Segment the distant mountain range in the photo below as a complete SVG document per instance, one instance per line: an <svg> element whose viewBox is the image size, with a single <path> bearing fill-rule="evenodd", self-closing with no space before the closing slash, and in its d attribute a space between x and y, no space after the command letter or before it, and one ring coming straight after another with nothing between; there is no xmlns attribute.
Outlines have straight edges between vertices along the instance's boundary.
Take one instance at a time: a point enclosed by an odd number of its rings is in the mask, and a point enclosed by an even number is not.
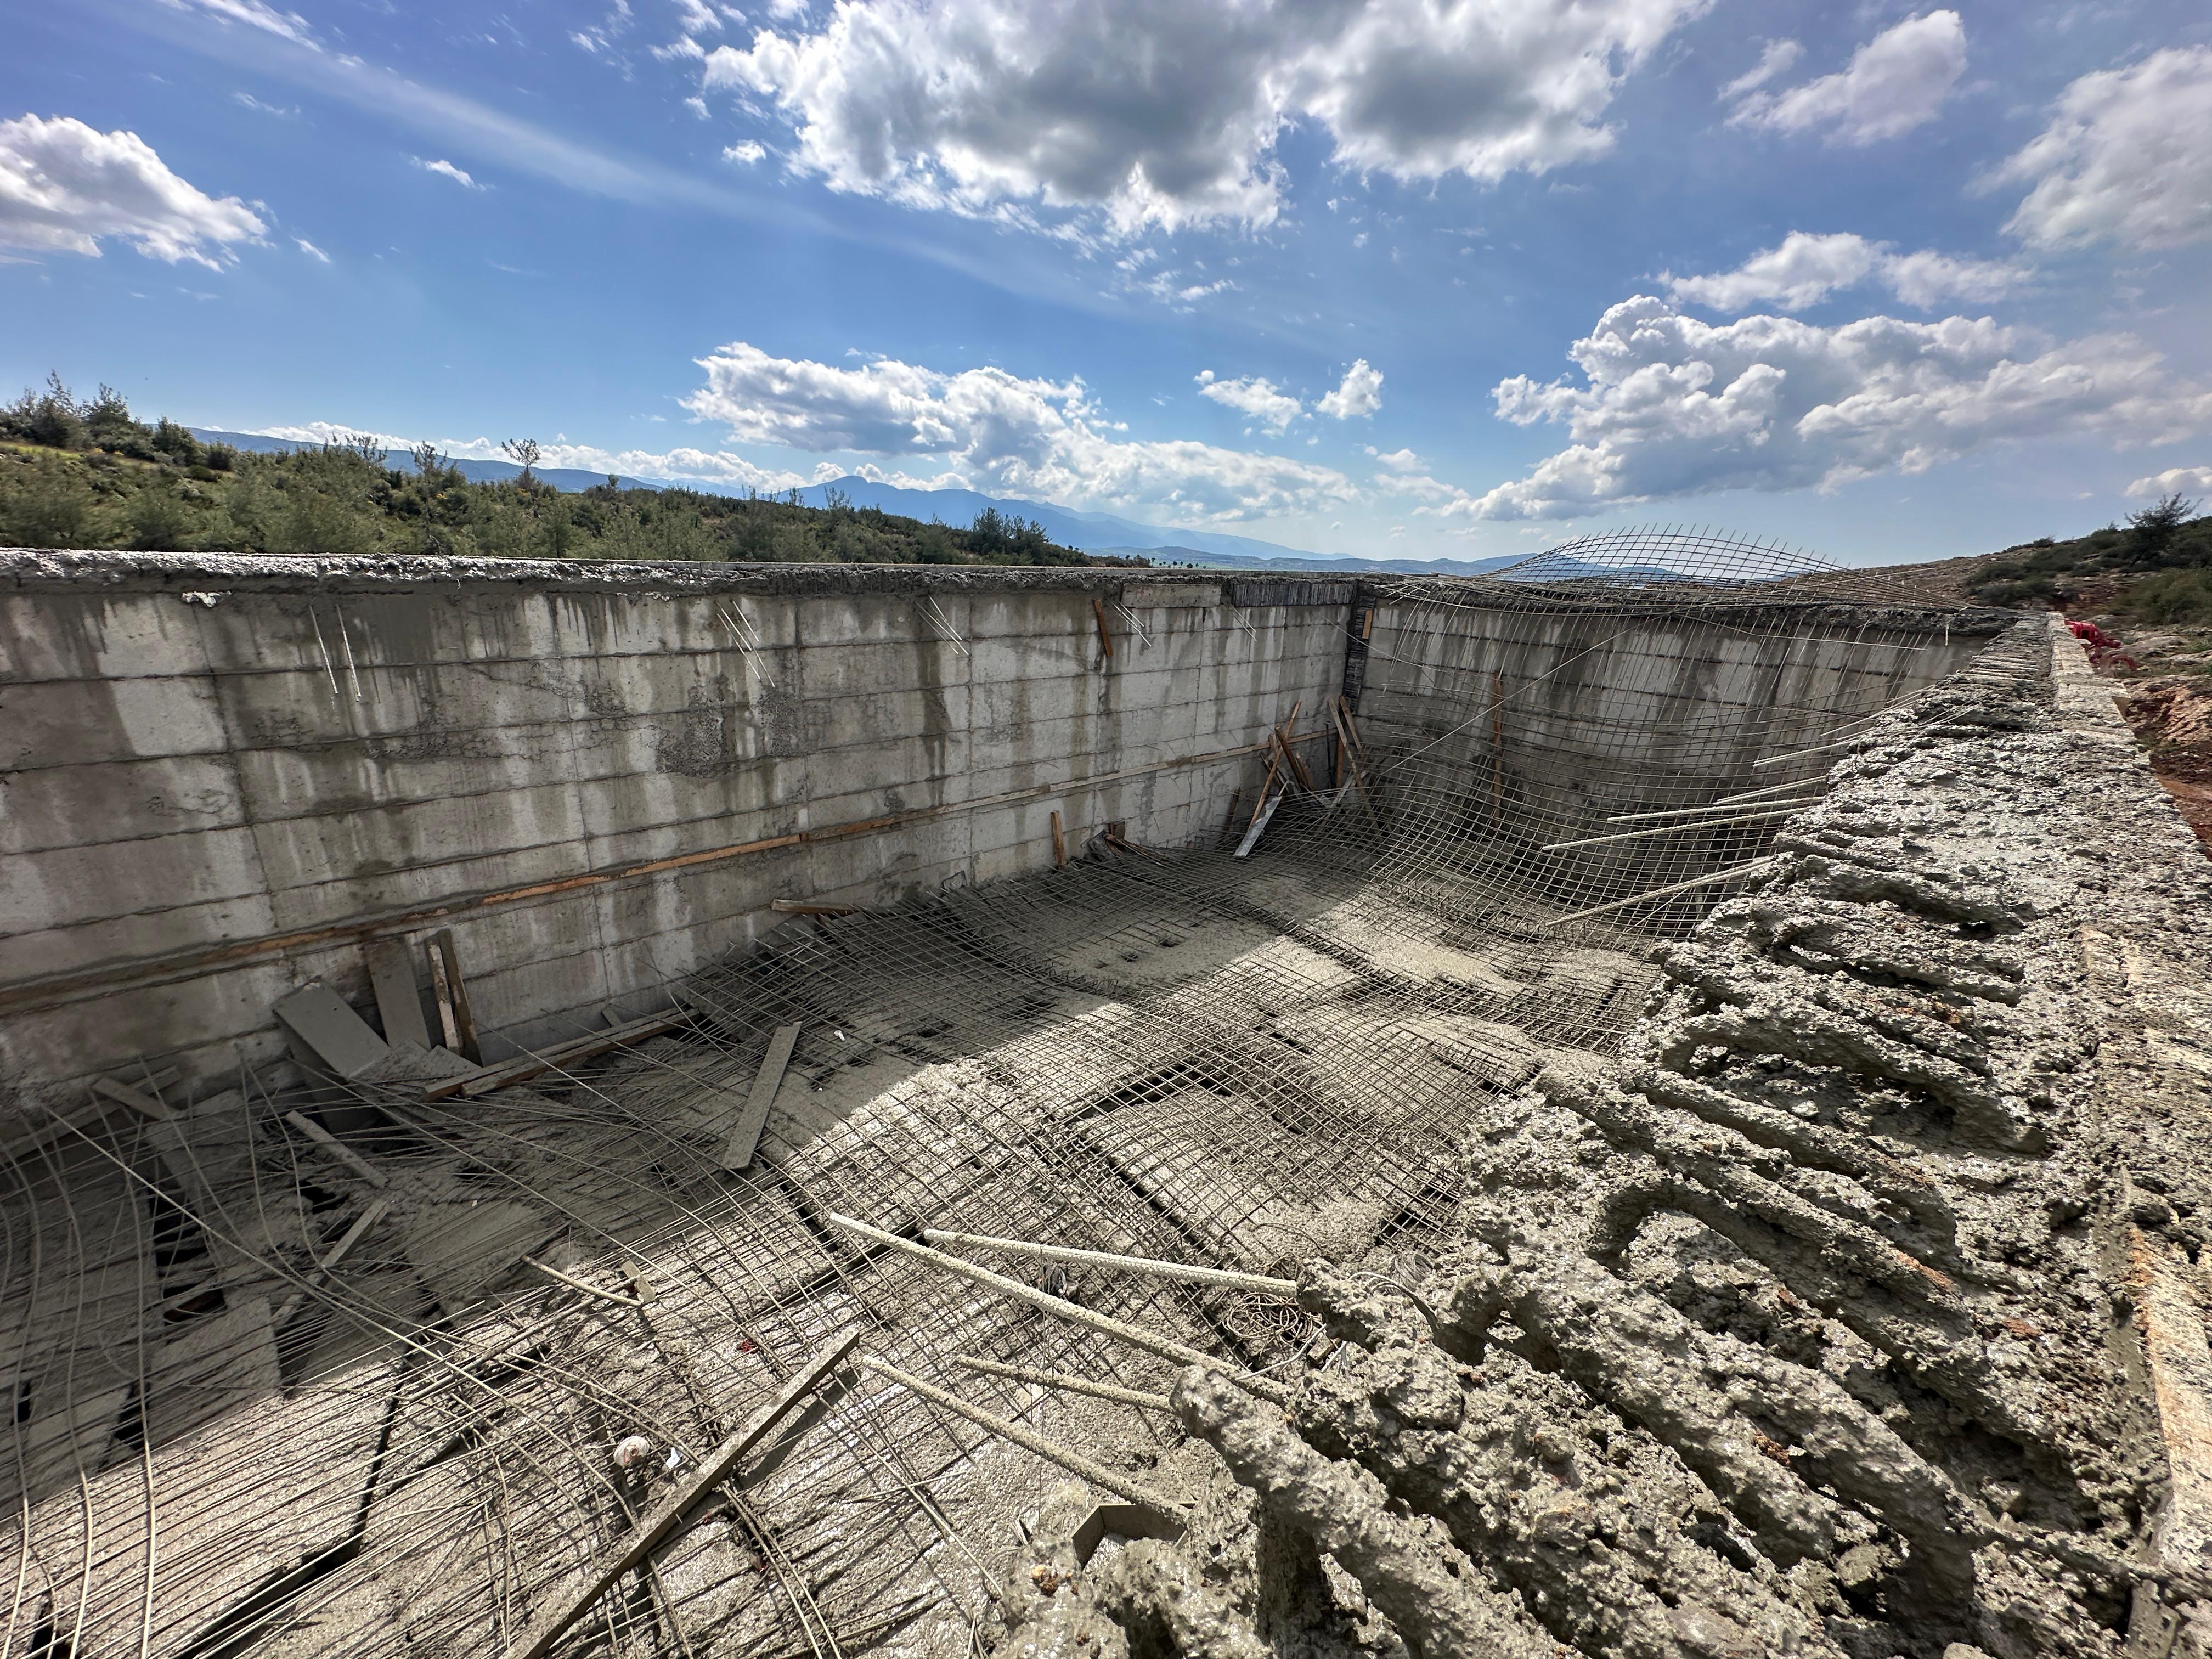
<svg viewBox="0 0 2212 1659"><path fill-rule="evenodd" d="M1087 552L1130 552L1231 568L1278 567L1285 560L1313 560L1318 556L1251 538L1144 524L1103 513L1079 511L1032 501L992 497L963 488L924 490L901 488L848 476L802 490L802 501L819 506L831 489L848 497L855 507L872 507L927 521L933 518L950 525L969 526L986 507L1039 523L1054 543ZM1353 561L1346 568L1358 568L1363 562Z"/></svg>
<svg viewBox="0 0 2212 1659"><path fill-rule="evenodd" d="M987 507L1041 525L1050 539L1061 545L1091 553L1141 556L1159 562L1230 569L1284 569L1322 572L1479 575L1499 571L1529 556L1516 555L1471 562L1449 559L1376 559L1322 556L1242 536L1144 524L1103 513L1084 512L1032 501L993 497L962 488L927 490L902 488L850 475L801 489L802 501L820 507L834 490L856 507L872 507L907 517L965 527ZM259 434L193 428L197 438L255 453L284 453L316 445ZM617 487L652 489L681 488L730 496L744 493L740 487L700 482L618 477ZM535 476L560 489L572 491L605 484L608 475L580 470L540 467ZM521 468L504 461L463 459L451 463L472 482L501 482L519 477Z"/></svg>

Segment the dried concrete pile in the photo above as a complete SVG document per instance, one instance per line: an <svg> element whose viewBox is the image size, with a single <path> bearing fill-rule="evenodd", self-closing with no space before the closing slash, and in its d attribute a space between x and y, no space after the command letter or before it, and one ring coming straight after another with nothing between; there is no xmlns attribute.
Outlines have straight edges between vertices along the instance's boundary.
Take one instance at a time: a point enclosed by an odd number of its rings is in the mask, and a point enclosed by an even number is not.
<svg viewBox="0 0 2212 1659"><path fill-rule="evenodd" d="M1664 975L1619 1057L1557 1053L1522 1092L1481 1108L1465 1142L1462 1239L1449 1255L1308 1266L1299 1298L1337 1343L1283 1412L1210 1369L1182 1372L1172 1396L1183 1425L1218 1455L1183 1471L1193 1510L1182 1538L1081 1549L1079 1493L1048 1505L1002 1600L1005 1655L1598 1655L1683 1659L1787 1653L1866 1659L2168 1655L2212 1651L2208 1353L2200 1304L2212 1118L2212 877L2066 641L2055 677L2039 629L1875 725L1837 770L1829 799L1786 828L1771 875L1655 957Z"/></svg>

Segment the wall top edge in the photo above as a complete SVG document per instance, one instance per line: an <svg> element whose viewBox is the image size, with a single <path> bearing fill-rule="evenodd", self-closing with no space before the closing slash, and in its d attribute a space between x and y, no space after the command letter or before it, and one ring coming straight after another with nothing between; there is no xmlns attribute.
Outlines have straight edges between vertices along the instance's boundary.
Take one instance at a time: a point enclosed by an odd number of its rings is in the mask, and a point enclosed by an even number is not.
<svg viewBox="0 0 2212 1659"><path fill-rule="evenodd" d="M0 548L0 592L239 592L293 593L527 591L666 597L719 592L788 595L1064 592L1135 599L1158 588L1159 603L1188 603L1194 586L1206 586L1213 603L1227 583L1251 573L1171 568L763 563L573 562L392 556L352 558L107 550L50 550Z"/></svg>

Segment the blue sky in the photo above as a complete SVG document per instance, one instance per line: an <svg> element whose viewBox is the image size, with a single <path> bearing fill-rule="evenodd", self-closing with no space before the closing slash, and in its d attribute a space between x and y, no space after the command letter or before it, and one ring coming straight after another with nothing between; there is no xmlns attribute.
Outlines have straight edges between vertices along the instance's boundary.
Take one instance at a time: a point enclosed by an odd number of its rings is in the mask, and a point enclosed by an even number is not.
<svg viewBox="0 0 2212 1659"><path fill-rule="evenodd" d="M1798 5L1735 0L605 0L514 7L257 0L81 0L17 9L0 76L0 384L113 382L142 413L254 431L364 430L481 455L527 434L562 464L775 488L855 471L1238 532L1329 553L1485 557L1625 522L1692 522L1783 538L1852 564L1970 552L2108 521L2167 488L2212 492L2212 18L2197 4Z"/></svg>

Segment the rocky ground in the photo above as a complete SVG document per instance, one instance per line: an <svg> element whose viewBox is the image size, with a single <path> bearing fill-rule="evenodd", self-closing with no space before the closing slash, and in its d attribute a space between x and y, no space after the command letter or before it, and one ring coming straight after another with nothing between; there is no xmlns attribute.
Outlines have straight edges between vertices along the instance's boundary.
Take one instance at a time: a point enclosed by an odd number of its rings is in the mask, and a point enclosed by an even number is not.
<svg viewBox="0 0 2212 1659"><path fill-rule="evenodd" d="M2125 596L2140 575L2107 572L2076 580L2064 613L2069 620L2086 622L2115 641L2115 649L2092 649L2092 659L2099 672L2115 679L2122 694L2121 711L2150 756L2153 770L2212 857L2212 626L2142 623L2125 614ZM1974 603L1973 584L1999 555L1978 555L1870 571L1949 603ZM2040 605L2028 606L2027 614L2039 614Z"/></svg>
<svg viewBox="0 0 2212 1659"><path fill-rule="evenodd" d="M1180 1539L1099 1537L1087 1496L1072 1489L1045 1510L999 1603L1000 1654L1045 1656L1625 1656L1628 1659L2144 1658L2212 1651L2199 1472L2169 1457L2174 1397L2203 1398L2207 1359L2198 1273L2212 1195L2202 1126L2212 1101L2204 964L2212 956L2212 878L2081 672L2054 679L2045 628L2034 622L1876 728L1838 765L1829 799L1788 827L1774 876L1655 956L1665 975L1620 1056L1558 1054L1523 1091L1478 1107L1464 1146L1463 1238L1447 1256L1310 1263L1299 1297L1332 1340L1286 1409L1209 1369L1182 1373L1172 1404L1194 1445L1172 1478L1189 1508Z"/></svg>
<svg viewBox="0 0 2212 1659"><path fill-rule="evenodd" d="M2093 653L2100 672L2112 675L2120 684L2121 711L2148 752L2151 768L2204 847L2212 856L2212 627L2149 626L2107 615L2090 619L2118 641L2118 650Z"/></svg>

